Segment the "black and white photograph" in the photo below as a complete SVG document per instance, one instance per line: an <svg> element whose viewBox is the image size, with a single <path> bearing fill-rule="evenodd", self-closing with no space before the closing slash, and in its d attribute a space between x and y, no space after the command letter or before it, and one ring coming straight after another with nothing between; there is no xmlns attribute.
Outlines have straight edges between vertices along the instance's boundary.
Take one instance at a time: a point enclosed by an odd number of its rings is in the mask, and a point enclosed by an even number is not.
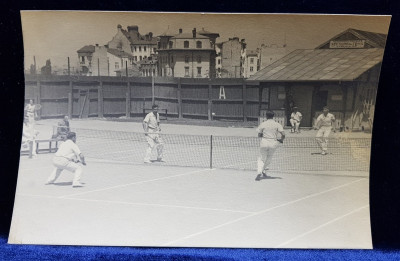
<svg viewBox="0 0 400 261"><path fill-rule="evenodd" d="M25 102L18 179L12 220L8 243L15 244L166 247L369 249L372 245L369 200L371 141L379 79L391 17L372 15L190 13L79 11L21 11L24 52Z"/></svg>

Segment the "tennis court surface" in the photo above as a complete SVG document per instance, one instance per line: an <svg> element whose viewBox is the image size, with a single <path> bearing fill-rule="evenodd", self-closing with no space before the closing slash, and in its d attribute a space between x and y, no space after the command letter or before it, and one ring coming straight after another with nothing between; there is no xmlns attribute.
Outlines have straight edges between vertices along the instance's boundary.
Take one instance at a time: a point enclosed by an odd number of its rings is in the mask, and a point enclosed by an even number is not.
<svg viewBox="0 0 400 261"><path fill-rule="evenodd" d="M278 149L269 172L269 178L256 181L255 163L257 150L257 139L245 136L235 139L228 137L214 137L211 156L209 136L162 135L165 141L165 163L143 164L142 159L146 145L142 135L136 139L136 133L119 132L117 136L114 132L87 130L77 126L78 144L87 157L82 180L86 186L82 188L71 188L72 174L64 171L55 185L43 185L53 168L51 161L53 154L40 154L32 159L21 157L15 205L9 242L27 244L96 245L125 246L281 248L371 248L369 212L369 181L368 168L370 143L360 139L337 139L331 143L332 153L326 156L314 155L315 146L310 137L299 138L288 135L288 142ZM209 158L213 157L211 169Z"/></svg>

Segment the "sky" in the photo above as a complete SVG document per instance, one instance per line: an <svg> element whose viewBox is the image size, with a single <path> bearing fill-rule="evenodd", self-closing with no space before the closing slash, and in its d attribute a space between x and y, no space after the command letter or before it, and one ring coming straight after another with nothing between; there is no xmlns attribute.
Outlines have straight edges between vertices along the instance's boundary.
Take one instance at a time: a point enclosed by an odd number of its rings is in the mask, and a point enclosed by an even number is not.
<svg viewBox="0 0 400 261"><path fill-rule="evenodd" d="M390 16L333 15L277 14L243 14L199 13L155 13L133 12L122 12L54 11L21 11L22 26L26 69L36 60L37 68L44 66L47 59L51 60L52 66L67 68L67 57L70 57L71 67L77 66L78 58L77 50L86 45L92 45L96 44L103 45L107 44L117 32L117 25L121 24L124 29L131 25L139 25L139 31L142 35L152 32L156 36L160 35L167 31L177 34L180 27L185 32L191 32L194 27L199 31L203 28L207 31L219 33L218 42L226 41L230 38L237 37L246 41L248 49L254 50L262 44L275 44L282 45L285 41L289 50L302 49L313 49L338 34L349 28L387 34L390 22Z"/></svg>

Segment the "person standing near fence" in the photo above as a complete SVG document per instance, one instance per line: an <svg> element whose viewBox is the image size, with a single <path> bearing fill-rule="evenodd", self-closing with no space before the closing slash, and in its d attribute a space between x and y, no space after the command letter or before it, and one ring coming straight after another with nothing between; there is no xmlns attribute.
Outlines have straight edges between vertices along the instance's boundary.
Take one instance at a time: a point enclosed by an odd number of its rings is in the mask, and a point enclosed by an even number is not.
<svg viewBox="0 0 400 261"><path fill-rule="evenodd" d="M266 116L267 120L261 123L257 129L258 133L258 137L261 137L259 155L257 165L257 174L256 181L262 180L260 176L267 177L266 172L274 154L279 143L282 143L285 138L285 134L282 125L278 123L273 119L274 115L274 111L266 111Z"/></svg>
<svg viewBox="0 0 400 261"><path fill-rule="evenodd" d="M25 107L26 117L27 115L30 124L34 124L35 119L36 115L35 105L32 99L30 99L28 104Z"/></svg>
<svg viewBox="0 0 400 261"><path fill-rule="evenodd" d="M23 129L22 142L22 146L23 148L27 147L29 150L29 157L36 156L36 146L37 146L35 141L37 136L39 133L38 131L34 129L34 125L31 123L30 122L28 117L26 115L24 118Z"/></svg>
<svg viewBox="0 0 400 261"><path fill-rule="evenodd" d="M302 119L302 114L299 112L297 107L293 107L293 112L291 114L290 122L292 127L291 130L292 133L300 133L299 129L300 123Z"/></svg>
<svg viewBox="0 0 400 261"><path fill-rule="evenodd" d="M69 132L67 135L67 140L61 144L53 159L53 164L55 168L47 180L46 185L54 184L54 183L60 175L63 170L67 170L73 172L74 176L72 184L73 187L83 187L83 185L80 181L83 172L82 167L77 163L80 162L84 165L86 165L85 159L79 148L76 143L76 132Z"/></svg>
<svg viewBox="0 0 400 261"><path fill-rule="evenodd" d="M158 105L154 104L152 107L152 112L148 113L145 117L143 121L143 127L145 134L148 146L146 150L145 158L144 159L144 163L151 163L150 159L153 149L156 148L157 150L157 161L162 162L163 152L164 145L162 139L159 134L161 130L160 125L160 117L158 111Z"/></svg>
<svg viewBox="0 0 400 261"><path fill-rule="evenodd" d="M319 146L322 151L321 153L322 155L326 155L327 154L328 146L328 140L330 133L333 130L335 133L336 131L334 124L335 120L336 120L334 115L330 113L329 114L329 110L328 106L323 108L323 113L317 117L315 125L315 127L318 131L316 135L316 139Z"/></svg>

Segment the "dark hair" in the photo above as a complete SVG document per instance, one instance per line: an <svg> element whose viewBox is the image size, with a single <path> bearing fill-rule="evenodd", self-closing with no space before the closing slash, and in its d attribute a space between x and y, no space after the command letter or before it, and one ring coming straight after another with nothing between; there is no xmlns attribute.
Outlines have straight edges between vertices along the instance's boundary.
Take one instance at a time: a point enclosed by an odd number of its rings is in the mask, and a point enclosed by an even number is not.
<svg viewBox="0 0 400 261"><path fill-rule="evenodd" d="M269 110L267 110L265 114L267 119L272 119L275 115L275 113L273 111Z"/></svg>
<svg viewBox="0 0 400 261"><path fill-rule="evenodd" d="M323 110L325 109L329 110L328 106L325 106L324 105Z"/></svg>
<svg viewBox="0 0 400 261"><path fill-rule="evenodd" d="M156 104L153 104L152 107L152 109L160 107Z"/></svg>
<svg viewBox="0 0 400 261"><path fill-rule="evenodd" d="M74 132L70 132L68 133L66 138L68 139L72 139L72 138L76 137L76 133Z"/></svg>

